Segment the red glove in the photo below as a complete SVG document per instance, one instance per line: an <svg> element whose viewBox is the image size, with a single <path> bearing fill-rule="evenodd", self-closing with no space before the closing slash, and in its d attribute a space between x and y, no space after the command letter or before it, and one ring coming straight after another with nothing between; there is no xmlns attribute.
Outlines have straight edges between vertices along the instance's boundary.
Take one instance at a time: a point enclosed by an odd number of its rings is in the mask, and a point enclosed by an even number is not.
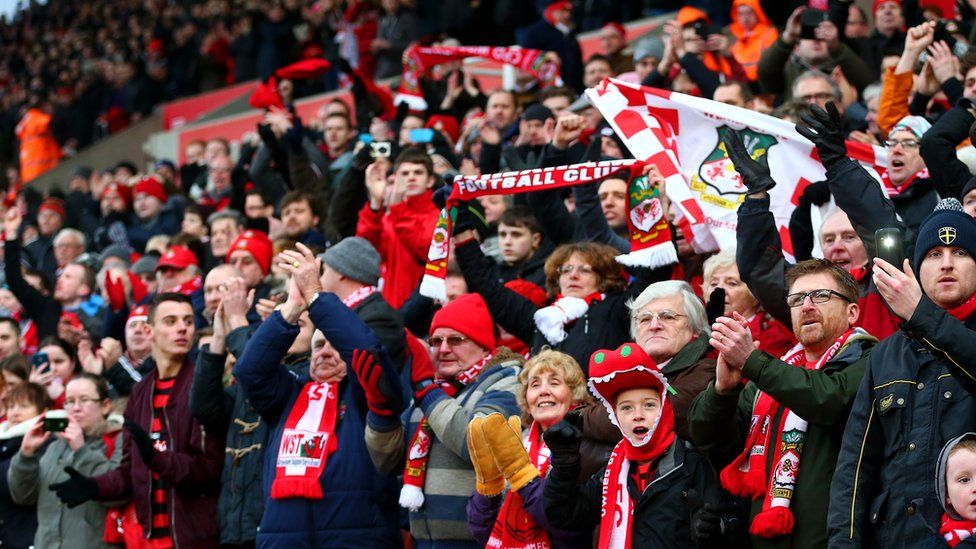
<svg viewBox="0 0 976 549"><path fill-rule="evenodd" d="M130 271L126 272L131 285L132 299L133 303L139 303L148 295L148 290L141 278Z"/></svg>
<svg viewBox="0 0 976 549"><path fill-rule="evenodd" d="M353 351L352 369L365 393L368 407L370 411L379 416L389 417L393 414L390 404L395 397L389 396L391 392L383 371L375 356L372 352L357 349Z"/></svg>
<svg viewBox="0 0 976 549"><path fill-rule="evenodd" d="M408 333L407 338L408 348L412 358L411 373L411 382L413 386L415 400L420 400L422 397L435 388L439 387L439 384L435 383L435 371L427 348L420 340Z"/></svg>
<svg viewBox="0 0 976 549"><path fill-rule="evenodd" d="M113 280L109 272L105 273L104 287L108 295L109 301L109 306L112 311L117 312L121 310L125 307L126 303L125 289L121 280Z"/></svg>

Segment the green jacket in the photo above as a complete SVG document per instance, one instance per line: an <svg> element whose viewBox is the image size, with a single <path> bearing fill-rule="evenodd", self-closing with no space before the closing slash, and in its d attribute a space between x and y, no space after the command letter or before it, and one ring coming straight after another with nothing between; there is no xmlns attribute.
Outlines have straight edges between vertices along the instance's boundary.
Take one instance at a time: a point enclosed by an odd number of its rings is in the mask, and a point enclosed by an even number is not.
<svg viewBox="0 0 976 549"><path fill-rule="evenodd" d="M688 416L689 410L696 396L703 391L715 380L715 358L706 358L711 349L708 343L708 335L700 335L685 346L661 368L661 372L667 379L669 384L675 392L670 396L675 418L675 431L683 440L690 440L690 434L688 428Z"/></svg>
<svg viewBox="0 0 976 549"><path fill-rule="evenodd" d="M763 93L783 94L785 100L791 99L793 81L803 73L812 69L819 69L828 75L836 66L840 66L847 80L860 92L875 80L870 69L860 57L849 47L842 43L829 60L815 67L803 63L793 52L794 47L785 43L780 36L762 55L758 65L758 82Z"/></svg>
<svg viewBox="0 0 976 549"><path fill-rule="evenodd" d="M709 453L715 467L723 467L743 451L755 401L759 390L772 396L809 423L802 453L795 492L790 507L796 522L792 535L774 539L752 538L754 549L779 548L822 548L827 546L826 520L829 501L829 489L849 412L866 367L868 357L877 340L864 332L855 332L840 351L819 370L811 370L789 365L761 351L754 351L747 360L742 371L743 377L750 380L744 387L725 395L718 395L712 382L695 400L689 413L689 425L693 441L699 449ZM761 510L763 499L752 501L751 518ZM777 425L786 409L781 407L771 423ZM773 461L767 460L767 478Z"/></svg>

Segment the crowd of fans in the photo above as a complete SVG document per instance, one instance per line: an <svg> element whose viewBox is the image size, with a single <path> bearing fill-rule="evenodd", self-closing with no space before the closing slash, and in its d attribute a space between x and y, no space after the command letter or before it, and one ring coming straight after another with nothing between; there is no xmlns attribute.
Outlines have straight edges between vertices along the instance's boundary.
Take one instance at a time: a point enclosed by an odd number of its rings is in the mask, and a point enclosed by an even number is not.
<svg viewBox="0 0 976 549"><path fill-rule="evenodd" d="M953 547L976 542L976 180L970 141L976 137L976 65L971 8L949 2L876 0L870 10L838 0L804 6L748 0L718 1L679 10L660 36L632 41L599 2L430 2L136 3L52 2L3 32L8 111L63 90L65 109L98 89L131 117L163 99L274 71L272 97L255 132L188 144L182 165L163 158L147 169L125 161L108 170L77 169L63 190L41 194L13 173L2 209L3 283L0 293L0 542L5 547L826 547ZM617 172L592 184L467 200L451 208L451 248L442 301L419 292L438 218L458 177L633 157L622 140L581 93L608 77L691 94L790 120L814 146L827 174L803 189L789 226L794 255L787 261L770 206L771 172L732 130L721 145L747 189L739 207L736 249L698 251L677 222L671 224L678 261L654 268L623 266L615 257L630 251L628 175ZM432 34L439 45L515 43L550 53L564 82L551 86L519 71L512 89L486 89L460 62L445 63L421 76L426 113L397 106L372 81L404 70L403 49ZM327 58L352 91L354 105L334 99L305 121L292 108L297 87L320 85L282 76L283 63L300 58ZM847 155L849 141L886 147L888 166L879 180ZM599 29L601 51L582 59L576 31ZM608 2L625 19L660 5ZM111 79L159 79L158 84L108 86ZM665 180L651 164L641 173L656 187Z"/></svg>
<svg viewBox="0 0 976 549"><path fill-rule="evenodd" d="M415 0L194 0L190 1L138 0L77 2L49 0L17 14L0 27L0 167L16 166L18 153L15 130L30 108L44 113L43 128L49 132L55 145L39 154L49 157L72 156L79 150L151 114L162 103L236 83L266 78L288 62L339 54L376 79L399 75L401 54L409 43L454 38L466 44L510 45L539 17L533 2L498 0L486 2ZM611 20L628 20L669 7L663 0L628 0L619 2L588 2L576 19L581 30L592 30ZM338 73L334 71L302 84L301 94L333 90L339 85ZM37 174L27 171L27 180Z"/></svg>

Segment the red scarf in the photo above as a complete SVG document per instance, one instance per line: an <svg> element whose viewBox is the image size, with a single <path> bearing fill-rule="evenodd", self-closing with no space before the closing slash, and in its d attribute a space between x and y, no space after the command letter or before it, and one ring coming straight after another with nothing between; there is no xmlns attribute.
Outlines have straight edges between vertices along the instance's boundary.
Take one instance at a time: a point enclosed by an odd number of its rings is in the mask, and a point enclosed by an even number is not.
<svg viewBox="0 0 976 549"><path fill-rule="evenodd" d="M337 448L335 434L338 407L337 384L321 383L310 381L301 390L288 415L278 451L276 475L271 488L271 497L275 499L296 498L323 499L320 477L325 469L329 457Z"/></svg>
<svg viewBox="0 0 976 549"><path fill-rule="evenodd" d="M959 520L951 518L947 513L943 514L942 523L939 532L946 541L949 547L954 547L962 541L976 533L976 521L972 521L959 519Z"/></svg>
<svg viewBox="0 0 976 549"><path fill-rule="evenodd" d="M629 497L628 482L632 461L643 462L655 460L667 451L675 439L673 410L666 391L661 391L662 407L661 415L648 438L647 442L637 447L626 436L614 447L605 471L601 507L601 517L598 547L606 549L630 549L632 545L632 535L635 507L635 501Z"/></svg>
<svg viewBox="0 0 976 549"><path fill-rule="evenodd" d="M616 257L619 263L633 267L657 267L678 262L677 254L662 203L662 188L652 184L643 174L645 162L628 159L585 163L477 176L455 178L453 190L440 213L433 232L423 279L420 288L421 295L446 302L446 279L451 230L456 206L460 202L488 195L508 195L541 190L563 188L600 181L614 174L620 174L628 179L628 225L630 240L630 253Z"/></svg>
<svg viewBox="0 0 976 549"><path fill-rule="evenodd" d="M889 198L897 196L906 191L916 179L923 178L929 178L930 176L927 168L923 168L922 170L913 174L904 182L900 185L896 185L892 182L891 182L888 170L884 170L881 174L881 180Z"/></svg>
<svg viewBox="0 0 976 549"><path fill-rule="evenodd" d="M976 292L963 303L953 308L947 310L948 314L949 314L958 320L965 322L976 310Z"/></svg>
<svg viewBox="0 0 976 549"><path fill-rule="evenodd" d="M533 517L524 509L522 496L517 491L510 491L507 495L494 525L486 547L512 549L550 549L551 543L547 530L535 522ZM530 460L544 478L548 469L551 455L543 440L541 427L537 422L533 422L528 432L527 438L523 441L527 448Z"/></svg>
<svg viewBox="0 0 976 549"><path fill-rule="evenodd" d="M188 296L203 287L203 282L202 277L199 275L171 290L173 292L179 293Z"/></svg>
<svg viewBox="0 0 976 549"><path fill-rule="evenodd" d="M790 507L796 484L807 426L807 422L764 392L758 392L755 402L743 453L721 472L720 479L724 488L734 495L753 499L764 498L762 511L754 517L750 527L750 534L769 539L792 533L794 520ZM807 362L802 344L798 344L782 358L785 363L819 371L840 350L854 332L865 333L859 329L849 329L839 337L817 361L812 363ZM777 424L772 425L781 407L782 411ZM773 464L767 479L767 464Z"/></svg>
<svg viewBox="0 0 976 549"><path fill-rule="evenodd" d="M417 429L411 437L407 453L407 462L404 470L402 487L399 501L400 505L413 511L418 510L423 503L423 490L425 482L429 455L435 436L425 416L420 422ZM469 384L476 379L482 370L493 357L489 355L459 374L452 380L436 380L447 395L453 398Z"/></svg>
<svg viewBox="0 0 976 549"><path fill-rule="evenodd" d="M373 286L365 286L350 294L344 299L342 301L345 306L350 309L354 309L359 304L375 292L376 288Z"/></svg>
<svg viewBox="0 0 976 549"><path fill-rule="evenodd" d="M553 85L562 85L558 65L544 59L546 52L540 50L515 48L483 46L459 46L455 47L441 46L422 47L414 45L406 50L400 87L394 103L406 102L412 110L424 111L428 107L421 90L420 79L428 70L437 65L473 57L480 57L513 66L532 75L546 86Z"/></svg>

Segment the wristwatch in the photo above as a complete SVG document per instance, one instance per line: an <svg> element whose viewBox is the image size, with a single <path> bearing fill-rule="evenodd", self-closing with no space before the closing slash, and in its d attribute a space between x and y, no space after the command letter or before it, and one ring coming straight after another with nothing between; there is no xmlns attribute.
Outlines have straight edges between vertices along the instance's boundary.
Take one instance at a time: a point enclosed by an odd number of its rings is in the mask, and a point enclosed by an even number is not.
<svg viewBox="0 0 976 549"><path fill-rule="evenodd" d="M321 293L322 292L317 292L308 302L307 304L308 308L311 308L312 304L318 299Z"/></svg>

